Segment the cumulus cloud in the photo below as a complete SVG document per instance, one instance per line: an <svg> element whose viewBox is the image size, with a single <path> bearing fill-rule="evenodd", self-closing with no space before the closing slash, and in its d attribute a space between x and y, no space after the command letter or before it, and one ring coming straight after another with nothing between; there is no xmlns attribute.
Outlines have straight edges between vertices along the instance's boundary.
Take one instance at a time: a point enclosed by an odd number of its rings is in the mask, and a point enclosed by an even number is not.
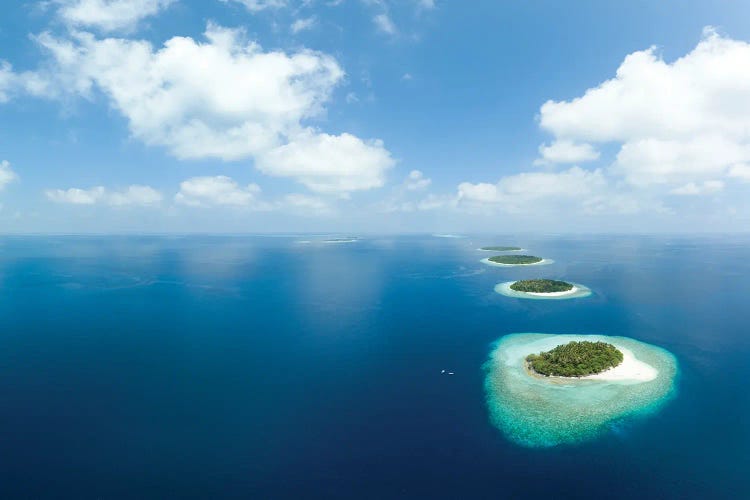
<svg viewBox="0 0 750 500"><path fill-rule="evenodd" d="M677 188L672 189L669 193L677 195L698 195L715 193L724 189L724 182L715 180L713 181L707 181L700 183L691 182Z"/></svg>
<svg viewBox="0 0 750 500"><path fill-rule="evenodd" d="M283 199L279 204L279 207L299 215L312 215L321 216L332 215L336 212L335 208L331 206L329 202L318 197L296 193L285 195Z"/></svg>
<svg viewBox="0 0 750 500"><path fill-rule="evenodd" d="M314 17L310 17L308 18L304 18L298 19L293 22L290 27L291 32L295 34L312 29L317 23L317 19Z"/></svg>
<svg viewBox="0 0 750 500"><path fill-rule="evenodd" d="M241 186L229 176L204 176L190 178L180 183L180 191L174 196L175 203L196 207L229 206L240 207L263 208L264 204L257 199L262 189L256 184L249 184L245 186Z"/></svg>
<svg viewBox="0 0 750 500"><path fill-rule="evenodd" d="M0 61L0 102L6 102L10 99L9 95L14 85L15 74L13 72L11 65L6 61Z"/></svg>
<svg viewBox="0 0 750 500"><path fill-rule="evenodd" d="M729 170L729 176L746 182L750 182L750 165L746 164L737 164L731 166Z"/></svg>
<svg viewBox="0 0 750 500"><path fill-rule="evenodd" d="M229 176L208 176L192 177L180 183L180 188L173 201L178 205L208 209L213 208L231 208L258 211L282 211L305 216L325 216L335 214L336 210L329 200L315 196L299 193L291 193L274 200L263 199L261 187L253 183L243 186Z"/></svg>
<svg viewBox="0 0 750 500"><path fill-rule="evenodd" d="M601 155L590 144L584 143L577 143L566 140L558 140L549 145L543 144L539 147L540 158L534 162L538 165L544 165L554 163L577 163L596 160Z"/></svg>
<svg viewBox="0 0 750 500"><path fill-rule="evenodd" d="M242 5L251 12L255 13L266 9L273 8L279 8L283 7L287 5L287 0L221 0L222 2L227 3L237 3Z"/></svg>
<svg viewBox="0 0 750 500"><path fill-rule="evenodd" d="M115 31L129 31L135 28L140 21L156 14L165 9L177 0L52 0L59 6L57 14L66 24L76 27L92 27L106 32Z"/></svg>
<svg viewBox="0 0 750 500"><path fill-rule="evenodd" d="M421 171L417 170L412 170L409 174L405 182L406 189L411 191L420 190L426 189L432 182L430 178L425 177Z"/></svg>
<svg viewBox="0 0 750 500"><path fill-rule="evenodd" d="M319 133L309 129L299 135L291 142L260 156L257 165L260 170L270 175L296 178L311 190L326 193L344 192L381 187L384 183L386 170L394 164L389 152L384 148L381 141L365 141L346 133L337 136Z"/></svg>
<svg viewBox="0 0 750 500"><path fill-rule="evenodd" d="M188 37L173 37L157 50L147 41L116 38L99 39L88 33L77 32L64 40L45 33L36 39L50 55L52 68L44 74L48 81L43 94L52 98L73 94L92 99L98 92L106 96L112 106L126 117L133 136L147 144L165 147L179 159L217 158L228 161L253 158L262 170L271 175L291 177L317 191L348 191L382 186L383 172L394 163L381 141L360 139L349 134L328 135L304 125L304 121L321 115L333 90L344 77L344 72L333 57L305 49L291 54L279 51L266 52L258 44L246 41L243 32L209 24L203 43Z"/></svg>
<svg viewBox="0 0 750 500"><path fill-rule="evenodd" d="M12 98L19 94L27 94L37 96L43 96L49 93L49 80L36 72L28 71L18 73L14 71L11 64L4 60L0 60L0 103L8 102Z"/></svg>
<svg viewBox="0 0 750 500"><path fill-rule="evenodd" d="M18 178L17 174L13 171L10 164L7 160L2 160L4 161L0 161L0 190L2 190L10 183L14 181Z"/></svg>
<svg viewBox="0 0 750 500"><path fill-rule="evenodd" d="M73 39L57 39L48 34L38 37L39 43L48 51L56 65L50 77L57 81L53 90L74 93L89 97L98 89L110 99L112 105L127 118L133 135L148 144L165 146L178 158L198 158L215 157L227 160L241 159L274 146L303 119L317 115L344 73L332 57L305 50L292 55L281 52L265 52L255 43L245 42L241 32L210 24L205 34L207 42L202 43L187 37L174 37L157 51L146 41L114 38L98 39L87 33L76 33Z"/></svg>
<svg viewBox="0 0 750 500"><path fill-rule="evenodd" d="M433 210L451 205L454 197L450 195L436 195L432 193L424 193L431 184L432 180L424 175L420 170L412 170L400 184L394 186L389 196L383 200L374 204L375 210L379 212L411 212Z"/></svg>
<svg viewBox="0 0 750 500"><path fill-rule="evenodd" d="M601 169L589 171L576 166L560 172L526 172L501 178L496 184L462 182L458 187L457 204L470 209L497 210L513 213L538 213L553 210L563 210L569 212L598 213L634 213L655 208L652 202L641 200L629 193L616 191Z"/></svg>
<svg viewBox="0 0 750 500"><path fill-rule="evenodd" d="M111 191L102 186L97 186L89 189L71 188L65 190L61 189L50 189L45 191L46 197L52 202L80 205L89 205L102 204L119 207L134 206L154 206L159 205L163 198L160 192L149 186L139 185L132 185L122 191Z"/></svg>
<svg viewBox="0 0 750 500"><path fill-rule="evenodd" d="M620 143L620 149L612 166L612 174L621 176L629 183L640 187L666 185L677 186L714 180L741 171L734 166L750 162L750 44L721 36L711 29L706 29L703 38L691 52L673 62L664 61L654 47L627 55L614 77L587 91L582 96L569 101L548 101L541 107L540 124L560 141L575 143Z"/></svg>
<svg viewBox="0 0 750 500"><path fill-rule="evenodd" d="M387 13L381 13L374 16L373 21L377 29L384 34L393 35L397 34L397 30L395 25Z"/></svg>

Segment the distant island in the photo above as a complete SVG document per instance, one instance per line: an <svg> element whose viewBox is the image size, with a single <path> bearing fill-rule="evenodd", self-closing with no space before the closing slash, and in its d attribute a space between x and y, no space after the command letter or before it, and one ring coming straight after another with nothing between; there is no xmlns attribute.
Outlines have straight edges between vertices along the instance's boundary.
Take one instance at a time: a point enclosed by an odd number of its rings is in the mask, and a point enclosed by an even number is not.
<svg viewBox="0 0 750 500"><path fill-rule="evenodd" d="M543 259L539 257L526 255L503 255L499 256L494 256L489 258L488 261L492 263L508 265L525 265L539 263L543 261Z"/></svg>
<svg viewBox="0 0 750 500"><path fill-rule="evenodd" d="M324 240L324 243L351 243L359 241L359 238L355 237L351 237L347 238L333 238Z"/></svg>
<svg viewBox="0 0 750 500"><path fill-rule="evenodd" d="M519 251L523 249L521 247L509 246L484 246L486 247L481 247L480 250L485 251L496 251L500 252L511 251Z"/></svg>
<svg viewBox="0 0 750 500"><path fill-rule="evenodd" d="M623 353L613 345L605 342L577 341L572 341L566 344L559 345L549 351L536 354L530 354L526 358L528 368L538 374L546 376L581 377L600 373L618 365L624 360Z"/></svg>
<svg viewBox="0 0 750 500"><path fill-rule="evenodd" d="M515 291L530 293L556 293L565 292L573 290L574 285L563 281L544 279L533 279L531 280L525 280L517 281L510 285L510 288Z"/></svg>

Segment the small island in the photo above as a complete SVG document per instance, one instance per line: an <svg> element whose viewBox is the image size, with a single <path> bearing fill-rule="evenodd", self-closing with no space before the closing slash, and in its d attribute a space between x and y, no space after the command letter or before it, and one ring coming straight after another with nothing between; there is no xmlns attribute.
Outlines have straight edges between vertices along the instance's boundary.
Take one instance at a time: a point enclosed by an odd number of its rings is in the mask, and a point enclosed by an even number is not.
<svg viewBox="0 0 750 500"><path fill-rule="evenodd" d="M499 256L495 256L488 258L489 262L498 264L509 265L526 265L540 263L544 260L541 258L536 256L522 255L501 255Z"/></svg>
<svg viewBox="0 0 750 500"><path fill-rule="evenodd" d="M480 250L485 251L495 251L499 252L514 251L519 251L523 249L521 247L509 246L484 246L486 247L481 247Z"/></svg>
<svg viewBox="0 0 750 500"><path fill-rule="evenodd" d="M527 355L526 360L528 369L534 373L546 376L571 377L583 377L600 373L621 364L624 358L623 353L610 343L598 341L594 342L588 341L572 341L566 344L560 345L546 352Z"/></svg>
<svg viewBox="0 0 750 500"><path fill-rule="evenodd" d="M332 238L324 240L323 239L324 243L353 243L359 241L359 238L355 237L343 237L341 238Z"/></svg>
<svg viewBox="0 0 750 500"><path fill-rule="evenodd" d="M530 447L547 447L563 444L574 444L596 438L611 431L611 423L635 417L652 415L674 395L678 364L676 358L664 349L629 338L599 335L556 335L532 333L506 334L493 344L489 358L483 367L486 373L485 388L490 420L508 439L520 445ZM527 358L530 353L561 353L563 360L569 352L589 352L585 345L612 346L622 354L622 362L599 373L584 376L560 377L539 375L529 368ZM609 348L601 348L605 354L605 362L596 368L587 358L584 362L590 365L583 373L604 367L620 358ZM579 345L574 349L569 345Z"/></svg>
<svg viewBox="0 0 750 500"><path fill-rule="evenodd" d="M534 279L530 280L525 280L517 281L510 285L510 288L515 291L529 293L553 293L568 292L573 290L574 286L573 284L562 281L546 279Z"/></svg>
<svg viewBox="0 0 750 500"><path fill-rule="evenodd" d="M519 299L542 300L564 300L588 297L592 295L592 291L584 285L579 283L545 279L534 279L530 280L510 281L499 283L494 287L494 291L499 294L509 297ZM493 265L500 266L503 264L495 264L484 262ZM547 263L546 259L543 263Z"/></svg>

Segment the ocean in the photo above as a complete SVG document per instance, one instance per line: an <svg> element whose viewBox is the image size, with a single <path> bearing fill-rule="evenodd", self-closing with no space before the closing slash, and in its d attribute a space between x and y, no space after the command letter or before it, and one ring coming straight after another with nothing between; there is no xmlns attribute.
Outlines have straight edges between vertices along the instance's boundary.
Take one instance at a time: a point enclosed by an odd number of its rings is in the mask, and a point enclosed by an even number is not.
<svg viewBox="0 0 750 500"><path fill-rule="evenodd" d="M323 242L325 235L279 236L7 236L0 238L0 498L345 498L368 499L415 498L750 498L750 361L750 236L572 236L492 235L449 238L430 236L367 236L353 242ZM545 448L527 448L514 443L491 423L485 398L483 365L499 337L521 332L625 336L667 349L680 363L675 396L653 415L619 421L594 440ZM591 288L592 296L568 300L523 300L494 293L497 282L537 277L568 279ZM554 265L499 269L481 264L482 245L520 245L530 254L553 259Z"/></svg>

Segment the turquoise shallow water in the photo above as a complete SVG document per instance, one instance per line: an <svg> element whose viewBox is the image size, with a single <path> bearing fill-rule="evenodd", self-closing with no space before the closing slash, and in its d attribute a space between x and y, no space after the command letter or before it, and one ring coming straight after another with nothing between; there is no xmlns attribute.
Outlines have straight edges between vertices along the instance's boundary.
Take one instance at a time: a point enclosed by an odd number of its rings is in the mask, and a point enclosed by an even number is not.
<svg viewBox="0 0 750 500"><path fill-rule="evenodd" d="M599 436L620 420L653 413L674 395L678 366L676 358L666 350L628 338L593 335L557 335L528 333L508 335L498 341L484 366L486 372L485 389L492 422L510 439L519 444L531 447L542 447L582 442ZM524 369L524 360L528 354L542 352L574 340L604 341L629 350L641 361L657 369L659 375L651 381L615 381L532 377Z"/></svg>

